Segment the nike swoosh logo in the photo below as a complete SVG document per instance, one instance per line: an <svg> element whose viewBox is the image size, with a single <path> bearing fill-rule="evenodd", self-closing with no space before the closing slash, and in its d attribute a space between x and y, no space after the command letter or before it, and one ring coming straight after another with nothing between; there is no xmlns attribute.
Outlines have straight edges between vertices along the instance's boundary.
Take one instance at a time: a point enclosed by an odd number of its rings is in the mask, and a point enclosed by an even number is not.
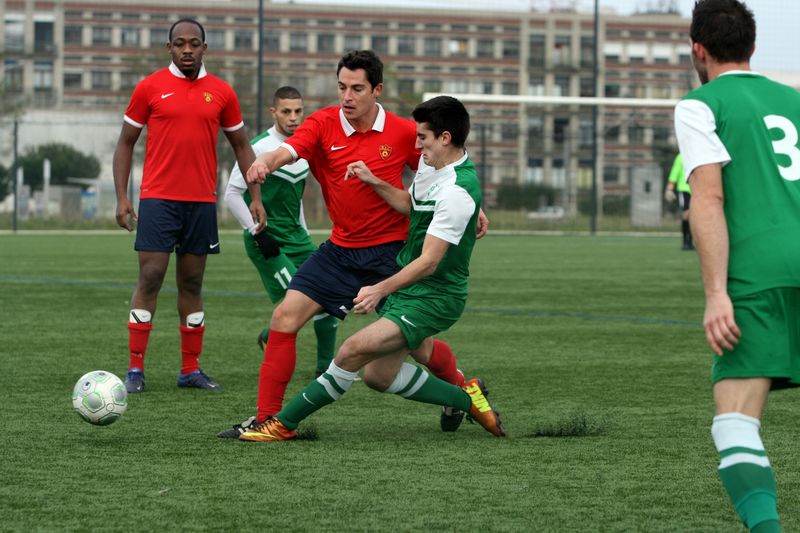
<svg viewBox="0 0 800 533"><path fill-rule="evenodd" d="M176 93L172 92L171 93L161 94L161 98L162 100L167 98Z"/></svg>
<svg viewBox="0 0 800 533"><path fill-rule="evenodd" d="M314 406L316 406L316 404L309 399L306 394L307 393L302 393L303 398L309 403Z"/></svg>
<svg viewBox="0 0 800 533"><path fill-rule="evenodd" d="M217 242L217 243L209 245L210 250L211 249L214 249L218 247L219 247L220 243L221 242Z"/></svg>
<svg viewBox="0 0 800 533"><path fill-rule="evenodd" d="M337 151L346 148L346 145L342 146L339 146L331 145L330 150L333 151Z"/></svg>
<svg viewBox="0 0 800 533"><path fill-rule="evenodd" d="M400 320L406 323L412 327L416 328L417 326L412 322L405 317L405 315L401 315Z"/></svg>

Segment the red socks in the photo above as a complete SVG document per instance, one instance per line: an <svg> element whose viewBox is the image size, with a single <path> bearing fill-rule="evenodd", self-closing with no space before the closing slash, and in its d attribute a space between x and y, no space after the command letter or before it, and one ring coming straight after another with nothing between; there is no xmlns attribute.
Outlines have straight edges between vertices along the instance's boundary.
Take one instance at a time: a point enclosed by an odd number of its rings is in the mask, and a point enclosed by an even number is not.
<svg viewBox="0 0 800 533"><path fill-rule="evenodd" d="M455 357L450 347L445 342L438 340L434 340L433 350L427 365L426 365L435 376L447 382L460 387L464 384L465 380L464 375L457 369Z"/></svg>
<svg viewBox="0 0 800 533"><path fill-rule="evenodd" d="M260 369L257 404L257 421L263 421L281 410L285 391L294 371L296 363L296 333L286 333L269 329L268 339L262 364Z"/></svg>
<svg viewBox="0 0 800 533"><path fill-rule="evenodd" d="M152 326L150 322L144 323L128 322L129 336L129 369L137 368L144 371L144 358Z"/></svg>
<svg viewBox="0 0 800 533"><path fill-rule="evenodd" d="M203 336L206 326L194 327L181 326L180 327L182 362L181 374L185 374L193 372L199 369L199 365L198 361L200 353L202 352Z"/></svg>

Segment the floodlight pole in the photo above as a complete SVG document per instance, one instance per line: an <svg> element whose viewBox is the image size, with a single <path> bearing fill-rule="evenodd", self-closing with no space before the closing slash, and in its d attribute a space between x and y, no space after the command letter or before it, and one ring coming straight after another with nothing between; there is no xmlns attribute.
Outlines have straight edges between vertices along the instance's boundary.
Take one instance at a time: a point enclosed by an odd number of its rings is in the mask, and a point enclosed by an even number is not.
<svg viewBox="0 0 800 533"><path fill-rule="evenodd" d="M257 70L257 84L256 107L256 136L262 132L262 119L263 97L263 68L264 16L264 0L258 0L258 47Z"/></svg>
<svg viewBox="0 0 800 533"><path fill-rule="evenodd" d="M13 163L12 168L9 172L13 186L13 205L12 228L13 232L17 233L18 215L18 191L16 174L16 170L18 163L18 129L19 119L15 114L13 126Z"/></svg>
<svg viewBox="0 0 800 533"><path fill-rule="evenodd" d="M597 230L598 206L598 164L597 160L598 156L598 105L593 105L592 110L592 159L593 163L592 168L591 195L590 232L593 236ZM599 0L594 0L593 44L594 49L593 72L593 80L594 90L593 94L596 98L599 94L598 88L599 78L599 8L598 4Z"/></svg>

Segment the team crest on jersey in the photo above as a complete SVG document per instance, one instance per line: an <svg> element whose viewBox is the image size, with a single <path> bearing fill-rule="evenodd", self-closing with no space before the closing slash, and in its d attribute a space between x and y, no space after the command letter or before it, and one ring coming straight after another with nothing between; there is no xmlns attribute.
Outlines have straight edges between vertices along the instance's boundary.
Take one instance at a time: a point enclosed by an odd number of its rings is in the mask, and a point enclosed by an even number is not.
<svg viewBox="0 0 800 533"><path fill-rule="evenodd" d="M379 146L379 152L381 159L386 160L390 155L392 151L392 146L384 144Z"/></svg>
<svg viewBox="0 0 800 533"><path fill-rule="evenodd" d="M206 91L206 92L203 93L204 101L208 104L212 103L213 99L213 97L212 93Z"/></svg>

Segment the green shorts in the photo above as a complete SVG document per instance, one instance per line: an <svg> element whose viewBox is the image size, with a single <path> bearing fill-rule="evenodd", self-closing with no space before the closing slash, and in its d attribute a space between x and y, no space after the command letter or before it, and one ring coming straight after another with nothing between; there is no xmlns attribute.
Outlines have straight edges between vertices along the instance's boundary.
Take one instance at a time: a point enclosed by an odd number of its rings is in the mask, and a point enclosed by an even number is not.
<svg viewBox="0 0 800 533"><path fill-rule="evenodd" d="M414 285L390 295L380 312L380 316L388 319L398 325L407 342L409 349L416 349L425 339L448 329L458 320L463 312L466 302L465 298L435 292L429 289Z"/></svg>
<svg viewBox="0 0 800 533"><path fill-rule="evenodd" d="M280 301L285 295L288 285L297 269L317 248L309 237L308 241L303 242L281 243L281 255L268 261L264 258L254 240L248 231L243 231L243 237L245 250L249 258L258 271L263 285L273 303Z"/></svg>
<svg viewBox="0 0 800 533"><path fill-rule="evenodd" d="M722 356L713 355L712 383L729 378L753 378L758 377L773 378L773 388L787 386L800 385L800 288L776 288L733 299L734 317L741 333L738 343L732 351L724 351Z"/></svg>

